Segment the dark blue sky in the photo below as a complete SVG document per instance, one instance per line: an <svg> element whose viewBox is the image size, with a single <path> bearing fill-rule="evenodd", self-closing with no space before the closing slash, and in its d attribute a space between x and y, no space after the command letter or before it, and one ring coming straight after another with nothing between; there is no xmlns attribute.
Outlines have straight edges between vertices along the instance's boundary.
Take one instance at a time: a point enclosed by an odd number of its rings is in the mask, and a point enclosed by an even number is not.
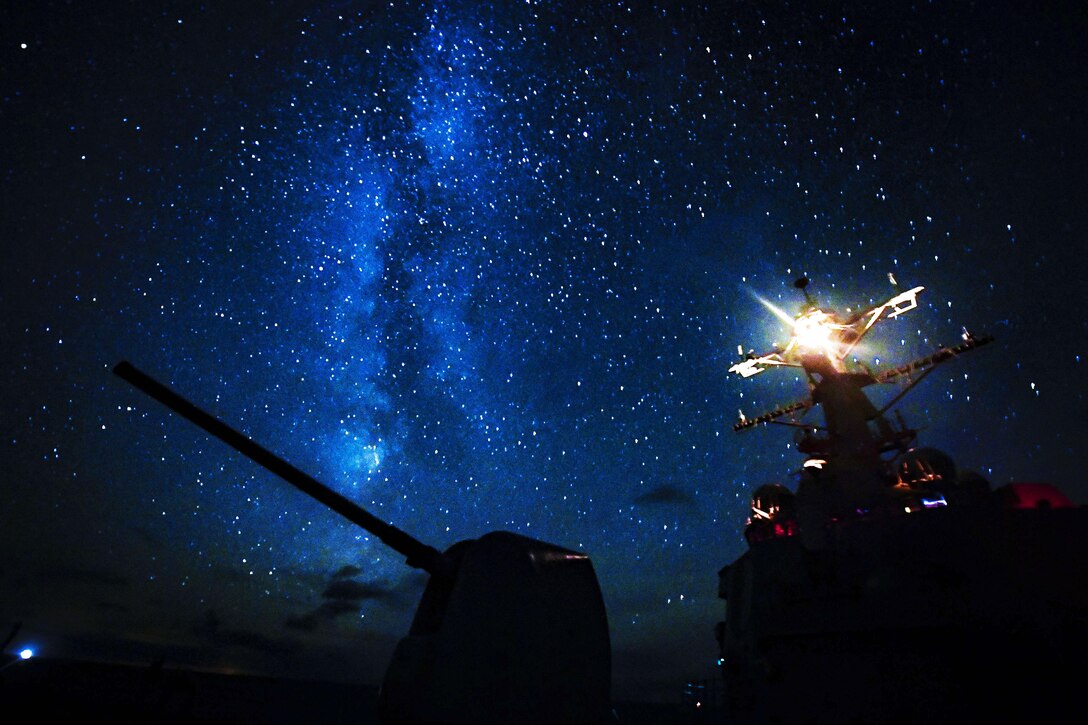
<svg viewBox="0 0 1088 725"><path fill-rule="evenodd" d="M925 288L918 309L871 335L872 355L893 364L958 341L962 329L996 335L997 343L936 371L898 406L922 438L998 485L1013 480L1051 480L1082 504L1088 497L1079 461L1088 430L1082 361L1088 342L1083 314L1085 23L1074 2L1030 9L1015 3L264 3L44 3L8 3L0 23L0 127L3 131L2 373L4 470L0 503L0 614L49 652L145 662L160 653L176 664L376 682L409 622L424 579L396 554L109 374L125 358L382 518L436 547L506 529L588 553L594 562L610 615L617 691L672 694L685 678L713 675L718 569L741 553L748 495L760 483L785 482L800 460L781 428L732 433L732 422L804 395L804 384L790 374L743 381L726 374L740 344L760 350L786 335L755 295L796 312L795 278L805 274L822 304L856 309L892 295L886 276Z"/></svg>

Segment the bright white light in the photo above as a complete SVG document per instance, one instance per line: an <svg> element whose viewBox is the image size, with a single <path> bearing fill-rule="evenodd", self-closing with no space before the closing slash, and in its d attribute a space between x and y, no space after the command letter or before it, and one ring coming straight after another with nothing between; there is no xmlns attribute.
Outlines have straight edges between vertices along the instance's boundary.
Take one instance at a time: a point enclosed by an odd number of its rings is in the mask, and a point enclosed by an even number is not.
<svg viewBox="0 0 1088 725"><path fill-rule="evenodd" d="M19 657L23 660L27 660L31 658L34 654L33 650L29 648L25 648L19 652Z"/></svg>
<svg viewBox="0 0 1088 725"><path fill-rule="evenodd" d="M831 316L820 310L811 310L800 317L794 322L793 329L794 343L802 350L822 352L833 359L837 359L836 341L832 339L834 332L844 326L835 324Z"/></svg>

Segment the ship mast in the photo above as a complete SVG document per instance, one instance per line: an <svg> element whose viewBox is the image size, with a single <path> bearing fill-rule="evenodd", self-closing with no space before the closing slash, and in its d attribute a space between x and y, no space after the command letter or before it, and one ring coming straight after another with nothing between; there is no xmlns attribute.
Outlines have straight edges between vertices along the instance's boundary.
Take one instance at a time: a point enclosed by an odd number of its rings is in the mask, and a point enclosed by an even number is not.
<svg viewBox="0 0 1088 725"><path fill-rule="evenodd" d="M805 296L805 307L792 321L791 339L786 347L758 356L751 354L728 370L747 378L774 367L800 368L809 382L809 396L798 401L751 418L742 417L733 427L737 432L773 422L803 429L797 448L807 456L797 494L798 515L819 521L837 520L877 510L887 498L886 493L895 482L895 473L883 455L904 453L916 439L916 432L901 422L896 428L883 415L907 390L879 410L865 393L865 387L907 377L908 390L939 364L993 340L992 336L975 337L965 333L963 342L955 347L943 347L927 356L879 374L850 368L845 359L876 324L914 310L923 286L899 292L880 305L846 317L817 306L807 289L808 281L800 278L794 284ZM819 405L824 417L823 427L800 422L798 416Z"/></svg>

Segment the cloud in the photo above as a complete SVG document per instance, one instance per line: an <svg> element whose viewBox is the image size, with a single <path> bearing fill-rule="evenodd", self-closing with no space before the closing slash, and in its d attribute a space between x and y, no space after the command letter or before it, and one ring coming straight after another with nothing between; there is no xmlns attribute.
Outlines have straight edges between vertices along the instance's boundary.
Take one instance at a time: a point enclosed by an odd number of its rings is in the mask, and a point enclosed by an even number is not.
<svg viewBox="0 0 1088 725"><path fill-rule="evenodd" d="M341 578L330 582L322 595L324 599L361 602L370 599L383 599L391 595L391 590L383 585L371 582L360 582L350 579Z"/></svg>
<svg viewBox="0 0 1088 725"><path fill-rule="evenodd" d="M330 621L344 615L358 612L363 602L395 599L396 590L378 582L360 582L346 577L358 572L357 567L345 566L335 573L322 593L323 603L309 612L288 617L282 626L298 631L314 631L324 622Z"/></svg>
<svg viewBox="0 0 1088 725"><path fill-rule="evenodd" d="M362 573L363 570L359 567L354 565L344 565L336 572L331 576L335 579L348 578L356 576Z"/></svg>
<svg viewBox="0 0 1088 725"><path fill-rule="evenodd" d="M658 487L638 496L634 500L634 504L639 505L674 504L689 504L694 503L694 499L687 492L672 486L664 485Z"/></svg>
<svg viewBox="0 0 1088 725"><path fill-rule="evenodd" d="M330 621L346 614L355 614L359 609L358 602L347 600L331 600L323 603L318 607L301 615L289 616L285 621L283 626L287 629L310 632L316 630L322 622Z"/></svg>

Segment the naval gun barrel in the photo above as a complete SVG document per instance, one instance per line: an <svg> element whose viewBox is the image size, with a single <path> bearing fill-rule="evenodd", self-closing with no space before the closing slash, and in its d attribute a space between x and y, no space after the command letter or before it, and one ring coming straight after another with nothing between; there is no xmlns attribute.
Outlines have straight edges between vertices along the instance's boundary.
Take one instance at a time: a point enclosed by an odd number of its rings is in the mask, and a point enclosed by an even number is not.
<svg viewBox="0 0 1088 725"><path fill-rule="evenodd" d="M374 535L391 548L405 556L407 565L427 571L431 575L448 575L449 565L445 557L437 550L419 541L404 531L379 519L361 507L339 494L252 440L196 406L172 390L155 380L125 360L112 368L115 374L185 418L286 481L295 487Z"/></svg>

